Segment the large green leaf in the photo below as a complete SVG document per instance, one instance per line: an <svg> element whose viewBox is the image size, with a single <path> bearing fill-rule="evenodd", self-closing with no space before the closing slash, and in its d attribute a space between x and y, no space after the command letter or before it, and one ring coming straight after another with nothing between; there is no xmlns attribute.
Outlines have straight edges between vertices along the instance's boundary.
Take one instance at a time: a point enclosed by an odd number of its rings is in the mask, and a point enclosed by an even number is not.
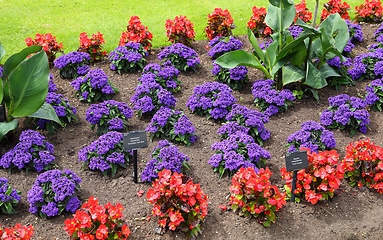
<svg viewBox="0 0 383 240"><path fill-rule="evenodd" d="M45 51L41 51L24 61L23 61L12 71L8 77L9 90L11 95L10 97L11 101L8 110L8 114L14 117L22 117L27 116L35 112L43 105L48 91L49 70L48 60Z"/></svg>
<svg viewBox="0 0 383 240"><path fill-rule="evenodd" d="M312 32L305 32L307 33L303 33L297 38L293 41L287 44L282 48L277 57L277 60L281 59L290 54L294 54L303 50L305 53L306 51L306 46L303 45L305 45L304 40L315 34Z"/></svg>
<svg viewBox="0 0 383 240"><path fill-rule="evenodd" d="M0 42L0 64L2 59L5 55L6 53L6 52L4 48Z"/></svg>
<svg viewBox="0 0 383 240"><path fill-rule="evenodd" d="M275 5L273 5L272 1L270 1L271 5L269 5L267 13L265 20L267 25L276 32L281 32L289 27L293 22L296 14L295 5L287 0L273 0L275 1Z"/></svg>
<svg viewBox="0 0 383 240"><path fill-rule="evenodd" d="M253 48L254 52L260 60L261 62L265 62L265 58L263 50L259 47L258 42L252 31L248 28L248 37L251 44Z"/></svg>
<svg viewBox="0 0 383 240"><path fill-rule="evenodd" d="M346 46L349 39L349 35L348 26L346 22L342 19L338 13L334 14L332 14L325 19L319 26L319 30L324 31L326 34L330 39L330 44L332 44L334 48L338 50L340 52L342 52L345 46Z"/></svg>
<svg viewBox="0 0 383 240"><path fill-rule="evenodd" d="M243 66L247 66L257 68L261 65L260 60L255 57L254 55L243 50L237 50L235 51L227 52L215 60L215 63L219 64L221 67L228 68L233 68L239 65Z"/></svg>
<svg viewBox="0 0 383 240"><path fill-rule="evenodd" d="M15 119L9 122L0 122L0 139L1 139L9 132L17 128L18 122L18 121L19 120Z"/></svg>
<svg viewBox="0 0 383 240"><path fill-rule="evenodd" d="M337 71L326 63L326 64L323 65L320 69L321 74L324 78L333 77L337 77L341 76Z"/></svg>
<svg viewBox="0 0 383 240"><path fill-rule="evenodd" d="M306 79L305 84L312 88L316 89L320 89L328 85L326 80L319 70L309 61L307 65L308 65L306 72Z"/></svg>
<svg viewBox="0 0 383 240"><path fill-rule="evenodd" d="M283 86L287 85L287 84L300 81L304 79L305 75L303 70L298 68L298 67L290 65L289 65L282 67L282 80Z"/></svg>
<svg viewBox="0 0 383 240"><path fill-rule="evenodd" d="M286 5L290 5L294 4L293 0L269 0L269 3L274 6L278 7L281 3L282 1L282 4Z"/></svg>
<svg viewBox="0 0 383 240"><path fill-rule="evenodd" d="M2 103L3 97L4 95L3 82L0 77L0 103Z"/></svg>
<svg viewBox="0 0 383 240"><path fill-rule="evenodd" d="M29 115L28 117L31 117L44 119L54 121L60 124L62 124L55 111L53 107L49 104L45 102L44 103L35 113Z"/></svg>
<svg viewBox="0 0 383 240"><path fill-rule="evenodd" d="M27 57L28 56L34 53L41 51L42 47L40 46L31 46L22 50L21 52L14 54L10 57L7 60L4 64L3 69L3 79L7 80L7 79L12 71L14 71L19 64L24 61Z"/></svg>

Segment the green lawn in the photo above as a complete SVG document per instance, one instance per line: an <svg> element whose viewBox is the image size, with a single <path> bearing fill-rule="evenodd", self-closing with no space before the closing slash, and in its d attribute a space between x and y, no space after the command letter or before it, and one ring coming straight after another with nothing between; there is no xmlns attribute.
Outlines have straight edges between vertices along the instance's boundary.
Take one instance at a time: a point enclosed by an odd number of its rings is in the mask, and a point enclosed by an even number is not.
<svg viewBox="0 0 383 240"><path fill-rule="evenodd" d="M62 0L0 0L1 11L0 18L2 25L0 29L0 40L7 52L6 58L12 54L18 52L26 46L24 40L28 37L34 38L36 33L51 33L57 37L57 41L63 43L65 52L75 51L79 45L78 35L84 31L90 35L98 31L102 32L106 41L105 49L109 52L117 47L121 33L126 30L127 22L132 15L138 15L143 23L153 34L153 47L168 45L164 27L166 19L173 18L178 15L185 15L195 24L196 39L206 39L203 31L207 23L207 15L217 7L229 10L237 27L233 32L236 36L246 34L246 25L252 14L251 9L254 5L258 7L268 5L268 1L263 0L251 1L238 0L234 1L228 1L208 0L204 1L196 0L139 1L135 0L124 1L110 0L74 0L70 1ZM346 1L351 5L350 14L352 17L355 6L361 4L361 0ZM313 12L315 0L308 3L308 8ZM325 1L321 0L319 16Z"/></svg>

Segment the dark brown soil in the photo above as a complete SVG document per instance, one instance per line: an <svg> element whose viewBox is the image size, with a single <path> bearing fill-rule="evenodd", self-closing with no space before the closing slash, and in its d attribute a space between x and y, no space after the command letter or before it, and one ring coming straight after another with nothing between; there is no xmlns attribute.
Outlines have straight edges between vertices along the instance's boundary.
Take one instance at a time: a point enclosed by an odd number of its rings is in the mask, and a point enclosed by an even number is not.
<svg viewBox="0 0 383 240"><path fill-rule="evenodd" d="M277 215L277 222L267 229L254 220L243 218L231 211L221 212L217 205L228 203L230 178L220 179L207 162L212 154L211 145L220 139L216 132L221 124L190 113L185 105L195 86L214 79L211 73L212 63L205 48L207 40L194 43L194 47L198 53L203 66L195 73L183 73L178 77L182 82L182 91L176 95L178 109L182 109L193 123L199 136L198 141L190 147L178 146L181 151L190 157L191 175L195 183L200 183L202 188L209 197L209 212L203 225L201 239L379 239L383 234L382 222L383 208L383 196L365 189L353 189L343 180L340 193L332 200L314 205L303 201L299 204L289 202ZM77 152L98 138L85 120L85 113L90 104L80 102L74 95L74 91L68 80L60 79L56 70L52 69L59 92L70 100L71 105L77 108L79 124L70 124L53 135L44 134L55 147L55 156L60 169L73 169L82 179L80 198L84 201L92 195L98 198L101 204L120 202L125 208L124 213L132 233L130 239L181 239L185 237L183 233L168 231L162 235L156 233L157 219L153 218L149 221L143 220L151 213L151 205L145 200L145 194L151 185L142 183L135 184L132 177L133 171L132 163L126 170L119 170L113 179L103 177L101 173L84 170L77 159ZM287 113L282 113L272 117L266 127L271 133L271 138L263 145L271 154L273 158L266 163L273 172L272 182L282 189L284 182L279 175L279 169L284 166L284 157L286 140L289 135L300 129L300 124L308 120L319 121L319 115L328 105L327 98L342 93L357 96L364 93L368 81L358 82L356 86L342 87L338 92L331 88L327 87L319 92L321 102L317 102L311 97L305 97L301 100L297 100ZM37 177L37 173L16 172L10 175L6 170L0 170L0 177L9 178L11 186L22 191L22 200L16 208L18 213L14 215L0 214L0 226L11 226L16 223L31 224L35 227L34 239L69 239L63 228L65 219L72 216L68 214L50 219L42 219L30 214L26 195ZM334 131L337 143L336 148L343 158L345 147L349 142L368 137L378 145L383 146L383 121L382 113L370 111L371 124L366 135L359 133L350 139L348 132L336 130ZM108 62L92 66L103 69L120 91L115 100L129 102L138 81L139 73L119 75L109 70ZM239 104L255 109L250 89L252 82L263 77L260 72L250 69L250 82L244 90L234 93ZM367 46L373 42L373 33L378 25L363 25L365 41L354 50L355 55L367 51ZM152 150L157 144L159 140L149 143L149 147L138 151L138 167L139 173L143 170ZM131 130L144 130L151 119L139 119L135 117L131 120ZM149 63L157 62L157 55L161 49L156 49L148 59ZM13 142L0 148L2 154L17 143ZM22 123L15 137L27 127ZM145 192L141 198L136 195L141 189ZM244 36L240 39L249 47L248 42Z"/></svg>

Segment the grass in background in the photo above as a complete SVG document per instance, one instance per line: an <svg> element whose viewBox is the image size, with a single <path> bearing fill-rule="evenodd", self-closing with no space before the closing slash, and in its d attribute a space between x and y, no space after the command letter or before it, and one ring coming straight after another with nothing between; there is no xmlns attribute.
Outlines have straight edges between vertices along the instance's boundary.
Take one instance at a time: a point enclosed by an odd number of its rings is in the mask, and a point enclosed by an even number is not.
<svg viewBox="0 0 383 240"><path fill-rule="evenodd" d="M122 32L126 30L127 23L131 16L136 15L140 17L141 21L153 34L153 48L171 44L167 40L165 30L165 19L172 19L178 15L186 15L194 24L196 35L196 40L207 39L204 33L204 29L207 24L207 15L213 12L214 8L218 7L229 10L234 20L236 27L233 31L234 35L245 35L247 23L252 14L252 6L262 7L268 7L268 1L264 0L250 1L241 0L235 1L228 1L208 0L204 1L194 0L187 1L181 0L144 1L132 0L128 1L106 0L74 0L70 1L64 0L0 0L1 7L0 21L2 25L0 29L0 41L3 45L7 53L3 62L12 54L20 51L27 46L24 41L28 36L34 38L36 33L50 33L56 37L58 42L62 42L66 53L77 50L79 46L79 34L85 31L90 36L98 31L102 33L106 41L105 50L110 53L117 46ZM364 2L360 0L347 0L351 7L349 13L352 18L355 11L355 6L359 5ZM315 1L307 1L309 11L314 11ZM321 0L318 13L319 17L326 1Z"/></svg>

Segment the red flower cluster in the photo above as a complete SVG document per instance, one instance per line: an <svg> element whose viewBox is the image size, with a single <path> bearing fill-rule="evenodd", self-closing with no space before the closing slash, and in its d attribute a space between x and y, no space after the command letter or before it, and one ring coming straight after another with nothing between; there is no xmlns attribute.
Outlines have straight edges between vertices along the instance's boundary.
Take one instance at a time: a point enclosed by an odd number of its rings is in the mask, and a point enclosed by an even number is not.
<svg viewBox="0 0 383 240"><path fill-rule="evenodd" d="M321 17L321 22L326 19L329 15L337 13L341 16L342 19L349 20L350 18L348 12L349 8L350 10L350 6L348 3L344 2L342 4L342 0L330 0L325 4L324 5L324 9L322 10Z"/></svg>
<svg viewBox="0 0 383 240"><path fill-rule="evenodd" d="M98 32L96 34L92 34L92 38L89 38L86 32L81 32L79 38L80 42L80 46L78 50L80 52L85 52L89 54L91 58L92 61L98 61L102 60L105 55L106 57L106 51L102 51L102 46L105 42L104 38L102 33Z"/></svg>
<svg viewBox="0 0 383 240"><path fill-rule="evenodd" d="M126 43L131 42L140 43L146 51L150 49L152 45L150 41L152 40L153 36L151 32L149 31L147 27L142 24L139 17L137 16L132 16L129 21L128 23L127 30L126 32L122 32L119 45L123 47Z"/></svg>
<svg viewBox="0 0 383 240"><path fill-rule="evenodd" d="M377 191L381 194L383 193L383 148L376 145L368 139L364 139L350 144L346 147L346 153L345 157L341 162L342 171L344 172L344 176L348 181L351 186L356 186L361 187L364 185L371 189L375 189Z"/></svg>
<svg viewBox="0 0 383 240"><path fill-rule="evenodd" d="M294 22L296 22L298 18L305 22L310 22L312 18L312 14L306 6L306 1L304 0L302 0L300 3L295 5L296 11L296 16Z"/></svg>
<svg viewBox="0 0 383 240"><path fill-rule="evenodd" d="M265 20L267 12L266 13L266 8L262 7L258 8L254 5L252 9L253 14L248 22L247 26L253 33L255 37L265 37L269 36L272 32L272 29L266 24Z"/></svg>
<svg viewBox="0 0 383 240"><path fill-rule="evenodd" d="M0 226L0 239L3 240L29 240L33 236L33 232L34 230L32 225L25 226L18 223L13 227L11 228L5 228L3 230Z"/></svg>
<svg viewBox="0 0 383 240"><path fill-rule="evenodd" d="M195 35L194 27L193 23L185 16L181 15L180 16L176 16L174 20L167 19L165 24L166 32L166 37L167 35L169 41L173 43L181 43L189 47L190 47L192 42L194 41Z"/></svg>
<svg viewBox="0 0 383 240"><path fill-rule="evenodd" d="M219 36L227 37L231 35L232 35L232 31L235 27L234 22L231 16L231 15L227 9L223 10L220 8L215 8L213 12L214 13L208 14L208 24L205 29L206 36L207 36L209 40L212 40L214 37Z"/></svg>
<svg viewBox="0 0 383 240"><path fill-rule="evenodd" d="M81 209L77 210L72 219L66 219L64 223L65 225L64 229L66 230L72 240L90 240L97 239L101 240L112 239L128 239L131 232L127 225L125 220L123 220L123 207L119 202L115 205L108 203L104 206L99 205L98 201L95 197L91 196L86 203L82 205Z"/></svg>
<svg viewBox="0 0 383 240"><path fill-rule="evenodd" d="M159 179L155 180L146 195L148 202L154 205L152 209L152 215L160 217L158 222L161 228L169 227L169 229L174 231L178 227L190 237L194 237L201 233L200 224L203 221L207 214L208 198L201 189L199 184L194 184L192 180L183 175L176 172L172 173L170 170L164 169L158 173Z"/></svg>
<svg viewBox="0 0 383 240"><path fill-rule="evenodd" d="M267 168L265 169L261 168L258 174L254 172L254 168L242 168L233 176L230 188L231 194L229 204L234 211L238 210L246 216L253 216L259 220L257 221L267 227L276 220L275 212L279 211L285 203L285 193L280 193L279 189L270 183L271 171Z"/></svg>
<svg viewBox="0 0 383 240"><path fill-rule="evenodd" d="M334 191L338 189L343 178L344 174L343 168L338 164L339 158L339 154L335 150L325 151L319 151L318 153L312 152L308 148L308 160L309 164L308 169L303 169L297 172L297 177L296 188L294 192L297 198L304 197L309 203L316 204L320 200L327 200L334 197ZM285 188L288 194L291 194L292 184L292 172L287 172L285 166L281 171L282 178L286 179L286 184Z"/></svg>
<svg viewBox="0 0 383 240"><path fill-rule="evenodd" d="M50 65L52 65L55 59L58 52L62 52L63 44L56 41L56 37L54 36L50 33L44 34L38 34L40 33L36 34L35 39L30 38L26 38L25 41L27 46L38 45L38 46L42 46L43 50L46 52Z"/></svg>
<svg viewBox="0 0 383 240"><path fill-rule="evenodd" d="M383 8L380 0L365 0L365 2L364 3L360 5L355 7L356 12L355 13L355 21L359 22L374 23L378 23L382 21L382 14Z"/></svg>

